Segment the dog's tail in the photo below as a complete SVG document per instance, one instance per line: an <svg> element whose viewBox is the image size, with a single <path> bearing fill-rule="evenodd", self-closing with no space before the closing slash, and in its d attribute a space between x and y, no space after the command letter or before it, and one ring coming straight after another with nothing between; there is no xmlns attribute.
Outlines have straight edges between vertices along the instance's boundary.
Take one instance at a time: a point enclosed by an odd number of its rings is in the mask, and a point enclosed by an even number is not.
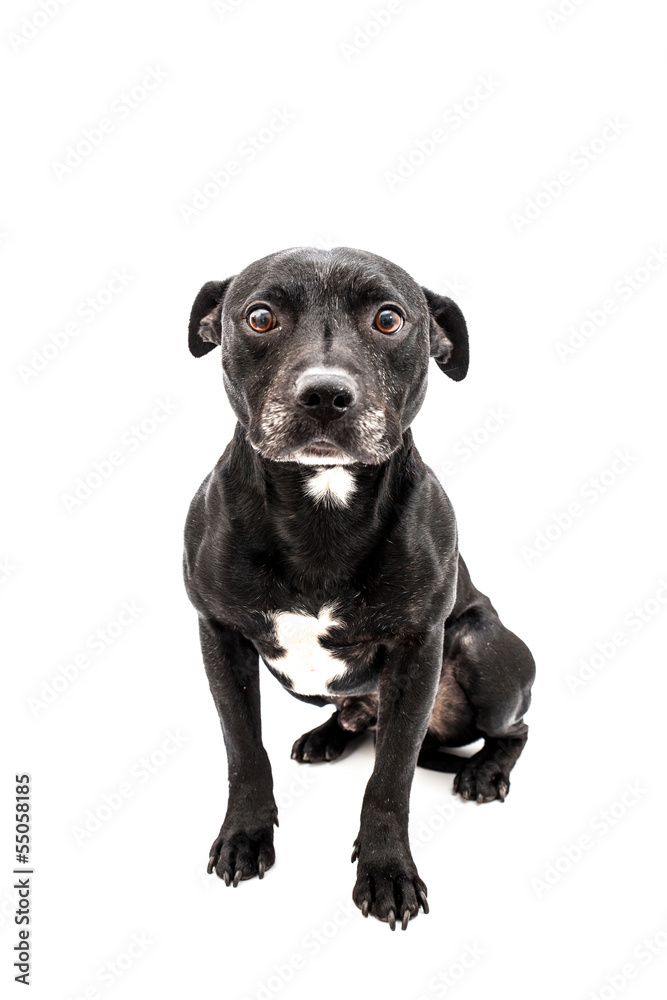
<svg viewBox="0 0 667 1000"><path fill-rule="evenodd" d="M445 751L436 746L423 746L418 756L417 765L427 769L448 773L457 773L463 764L468 758L463 755L459 755Z"/></svg>

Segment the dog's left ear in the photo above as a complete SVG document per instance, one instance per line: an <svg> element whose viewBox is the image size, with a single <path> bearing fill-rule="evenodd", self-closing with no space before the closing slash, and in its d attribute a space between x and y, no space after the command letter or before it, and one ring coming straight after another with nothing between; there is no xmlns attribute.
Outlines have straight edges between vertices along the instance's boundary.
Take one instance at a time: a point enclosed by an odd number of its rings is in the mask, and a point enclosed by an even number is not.
<svg viewBox="0 0 667 1000"><path fill-rule="evenodd" d="M439 368L455 381L460 381L466 376L469 364L469 342L466 322L460 308L450 298L440 295L422 287L429 307L430 317L430 355L434 357Z"/></svg>
<svg viewBox="0 0 667 1000"><path fill-rule="evenodd" d="M221 319L222 303L227 289L233 278L229 278L224 281L210 281L203 285L192 306L189 323L189 350L196 357L200 357L208 353L221 343Z"/></svg>

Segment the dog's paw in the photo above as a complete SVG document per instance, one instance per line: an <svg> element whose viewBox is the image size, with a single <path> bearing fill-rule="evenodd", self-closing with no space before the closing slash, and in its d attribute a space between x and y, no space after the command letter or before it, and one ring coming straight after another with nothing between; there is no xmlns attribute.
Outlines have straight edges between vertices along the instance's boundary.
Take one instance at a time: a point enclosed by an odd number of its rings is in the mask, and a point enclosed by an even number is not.
<svg viewBox="0 0 667 1000"><path fill-rule="evenodd" d="M463 765L454 778L453 791L466 799L482 803L498 800L504 802L510 787L509 774L493 759L476 759L472 757L467 763Z"/></svg>
<svg viewBox="0 0 667 1000"><path fill-rule="evenodd" d="M333 760L341 756L350 740L350 734L341 729L337 722L330 721L302 735L294 744L291 753L291 758L301 763L313 763Z"/></svg>
<svg viewBox="0 0 667 1000"><path fill-rule="evenodd" d="M388 923L393 932L399 922L403 930L407 929L409 921L417 916L421 907L425 914L429 912L426 885L419 877L413 863L405 862L400 859L388 859L384 862L359 863L356 883L353 890L353 900L364 916L372 915L381 921ZM357 857L355 845L353 860Z"/></svg>
<svg viewBox="0 0 667 1000"><path fill-rule="evenodd" d="M227 886L232 885L236 887L240 881L258 876L261 880L265 872L275 863L275 853L273 843L273 826L255 829L250 832L225 829L224 825L211 848L207 870L209 874L214 873L224 881Z"/></svg>

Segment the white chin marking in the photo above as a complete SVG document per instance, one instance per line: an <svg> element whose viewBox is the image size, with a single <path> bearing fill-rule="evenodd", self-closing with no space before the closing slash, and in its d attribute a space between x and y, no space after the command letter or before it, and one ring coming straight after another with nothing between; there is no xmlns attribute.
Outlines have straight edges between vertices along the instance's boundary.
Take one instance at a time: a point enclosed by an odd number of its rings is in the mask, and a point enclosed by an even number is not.
<svg viewBox="0 0 667 1000"><path fill-rule="evenodd" d="M284 657L267 662L291 681L293 690L299 694L327 696L328 692L328 683L344 674L347 668L345 662L335 657L319 643L319 637L327 634L329 628L341 624L332 617L333 607L324 605L317 617L301 613L278 612L272 615L278 644L286 651Z"/></svg>
<svg viewBox="0 0 667 1000"><path fill-rule="evenodd" d="M347 505L350 498L356 487L353 475L343 465L332 465L324 468L314 474L304 486L306 493L313 498L316 502L343 507Z"/></svg>
<svg viewBox="0 0 667 1000"><path fill-rule="evenodd" d="M355 460L341 452L339 457L322 457L308 452L307 448L293 452L280 460L282 461L294 461L300 464L319 466L340 466L350 464Z"/></svg>

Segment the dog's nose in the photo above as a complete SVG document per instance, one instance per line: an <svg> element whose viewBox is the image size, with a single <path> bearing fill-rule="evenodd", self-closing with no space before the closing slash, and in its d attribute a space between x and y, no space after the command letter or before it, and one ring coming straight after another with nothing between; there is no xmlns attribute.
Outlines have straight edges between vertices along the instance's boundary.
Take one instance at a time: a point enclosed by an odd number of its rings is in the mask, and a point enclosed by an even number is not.
<svg viewBox="0 0 667 1000"><path fill-rule="evenodd" d="M304 373L296 382L296 394L297 402L309 412L312 416L326 424L345 415L356 402L356 390L354 382L351 377L341 373Z"/></svg>

